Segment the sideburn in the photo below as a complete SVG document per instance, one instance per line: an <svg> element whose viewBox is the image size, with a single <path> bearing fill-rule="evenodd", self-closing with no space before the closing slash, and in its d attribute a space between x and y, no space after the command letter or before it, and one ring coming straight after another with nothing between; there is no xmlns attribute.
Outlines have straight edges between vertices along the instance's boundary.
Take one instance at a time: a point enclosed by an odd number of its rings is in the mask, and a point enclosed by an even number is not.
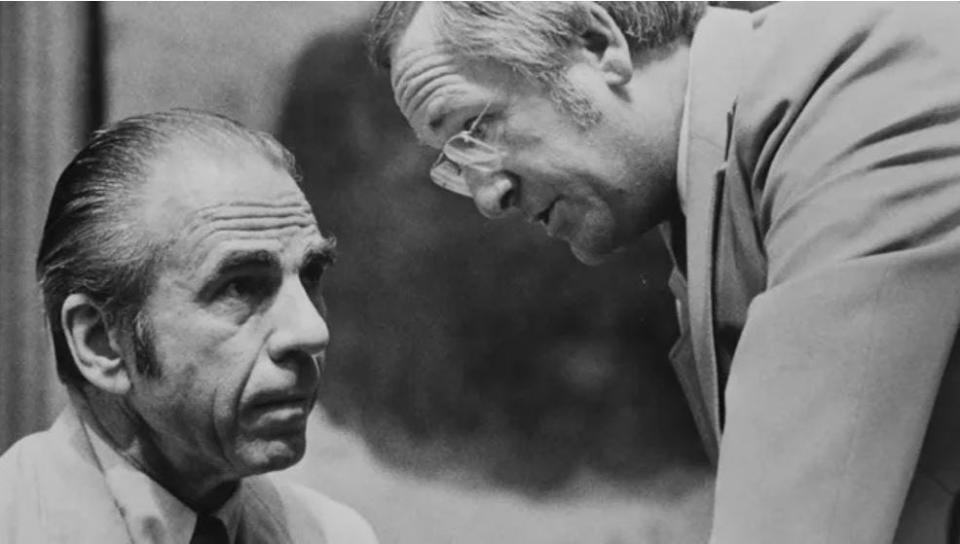
<svg viewBox="0 0 960 544"><path fill-rule="evenodd" d="M538 76L540 83L548 90L551 101L559 108L561 112L570 115L580 129L585 130L595 125L600 121L602 114L585 94L571 84L568 78L560 71L551 71Z"/></svg>
<svg viewBox="0 0 960 544"><path fill-rule="evenodd" d="M138 311L133 320L133 336L132 341L134 354L136 359L135 366L138 373L150 378L158 378L162 375L156 352L153 329L148 319L144 317L142 312Z"/></svg>

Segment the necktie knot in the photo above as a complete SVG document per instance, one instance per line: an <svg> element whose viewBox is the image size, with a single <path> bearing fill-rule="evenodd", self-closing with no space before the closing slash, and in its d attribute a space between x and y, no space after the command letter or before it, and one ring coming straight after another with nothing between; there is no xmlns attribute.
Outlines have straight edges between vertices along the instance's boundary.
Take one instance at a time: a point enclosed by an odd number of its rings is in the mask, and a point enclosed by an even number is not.
<svg viewBox="0 0 960 544"><path fill-rule="evenodd" d="M226 527L221 520L213 516L202 514L198 514L194 531L189 544L230 544L229 537Z"/></svg>

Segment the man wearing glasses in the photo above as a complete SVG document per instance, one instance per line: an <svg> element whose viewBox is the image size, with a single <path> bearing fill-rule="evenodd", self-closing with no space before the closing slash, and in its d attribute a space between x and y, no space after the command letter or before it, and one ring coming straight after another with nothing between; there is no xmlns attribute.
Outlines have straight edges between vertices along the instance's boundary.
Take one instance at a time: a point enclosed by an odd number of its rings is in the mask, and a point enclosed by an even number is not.
<svg viewBox="0 0 960 544"><path fill-rule="evenodd" d="M676 265L670 284L677 297L682 334L671 356L707 451L718 467L711 543L960 543L957 496L960 485L960 378L954 347L960 318L960 17L960 6L777 4L752 15L688 3L452 3L386 4L376 16L370 42L376 63L389 70L397 103L420 140L442 152L429 175L439 185L472 199L486 217L520 215L542 224L549 235L567 242L578 259L592 265L632 245L647 231L661 225Z"/></svg>

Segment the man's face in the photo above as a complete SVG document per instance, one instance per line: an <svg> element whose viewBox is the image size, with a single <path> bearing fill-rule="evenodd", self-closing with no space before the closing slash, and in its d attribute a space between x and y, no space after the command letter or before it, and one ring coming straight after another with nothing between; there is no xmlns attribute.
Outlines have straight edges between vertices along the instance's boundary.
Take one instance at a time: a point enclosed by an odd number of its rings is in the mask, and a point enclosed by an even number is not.
<svg viewBox="0 0 960 544"><path fill-rule="evenodd" d="M174 469L233 478L285 468L302 458L305 447L305 426L319 386L319 363L329 339L319 281L332 249L331 242L320 235L307 202L291 177L253 152L215 152L178 150L156 161L144 194L143 222L150 236L170 241L156 268L156 282L141 311L160 375L149 376L133 372L129 405L143 419L147 439Z"/></svg>
<svg viewBox="0 0 960 544"><path fill-rule="evenodd" d="M502 167L492 175L466 175L471 195L482 213L494 218L516 209L529 220L542 223L548 234L568 242L575 255L584 262L594 263L622 247L635 243L638 237L665 218L675 201L676 157L682 94L659 83L656 67L635 75L628 89L610 84L594 62L574 60L565 74L571 86L585 98L600 115L599 121L584 127L557 105L543 88L520 79L508 69L478 62L466 66L439 44L431 23L433 5L424 3L393 50L391 75L397 104L421 140L438 150L453 135L470 126L480 113L484 114L476 132L477 137L502 151Z"/></svg>

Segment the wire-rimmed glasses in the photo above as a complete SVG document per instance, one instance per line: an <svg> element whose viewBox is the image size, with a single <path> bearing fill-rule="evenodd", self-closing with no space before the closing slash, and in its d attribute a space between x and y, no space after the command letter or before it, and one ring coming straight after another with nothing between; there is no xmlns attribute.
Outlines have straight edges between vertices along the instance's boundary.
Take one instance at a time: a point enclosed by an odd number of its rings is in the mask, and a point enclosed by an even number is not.
<svg viewBox="0 0 960 544"><path fill-rule="evenodd" d="M477 138L474 134L490 105L489 102L472 123L469 129L461 131L450 138L444 143L440 154L430 169L430 178L436 185L462 196L473 197L465 176L466 170L469 169L481 174L489 174L501 169L502 154L499 149Z"/></svg>

